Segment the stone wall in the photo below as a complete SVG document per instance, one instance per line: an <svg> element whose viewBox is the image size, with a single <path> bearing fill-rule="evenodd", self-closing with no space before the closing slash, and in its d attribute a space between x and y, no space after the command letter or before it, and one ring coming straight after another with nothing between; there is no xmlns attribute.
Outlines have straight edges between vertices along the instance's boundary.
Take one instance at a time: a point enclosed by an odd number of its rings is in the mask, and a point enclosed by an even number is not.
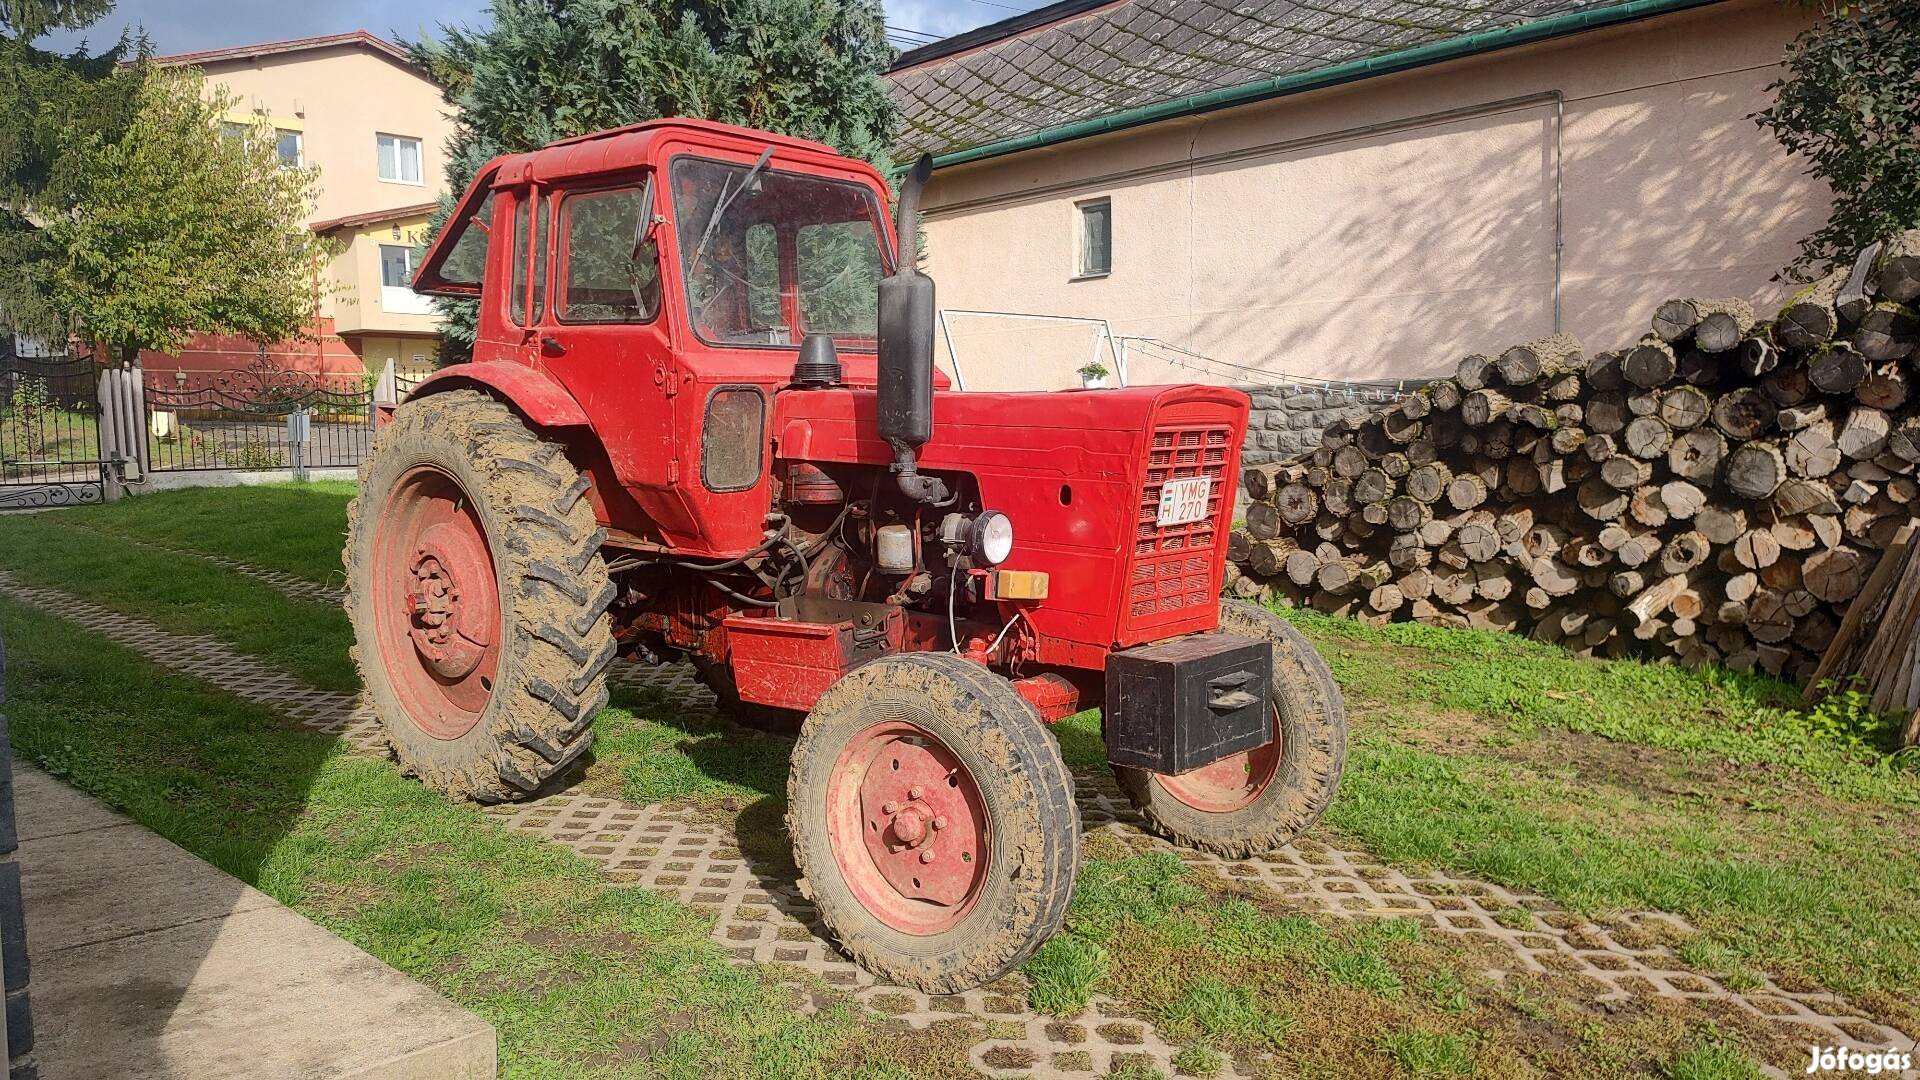
<svg viewBox="0 0 1920 1080"><path fill-rule="evenodd" d="M1299 384L1241 384L1234 387L1250 395L1252 409L1242 455L1242 468L1290 459L1319 445L1323 429L1340 420L1364 416L1398 400L1426 380L1410 380L1406 382L1338 384L1323 386ZM1247 504L1244 494L1236 495L1236 518Z"/></svg>

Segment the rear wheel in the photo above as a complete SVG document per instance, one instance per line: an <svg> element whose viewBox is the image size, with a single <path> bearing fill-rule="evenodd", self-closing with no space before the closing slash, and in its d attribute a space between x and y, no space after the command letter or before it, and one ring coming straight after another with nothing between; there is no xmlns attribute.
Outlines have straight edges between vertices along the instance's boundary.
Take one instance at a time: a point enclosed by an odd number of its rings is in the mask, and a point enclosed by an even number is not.
<svg viewBox="0 0 1920 1080"><path fill-rule="evenodd" d="M605 614L614 592L599 550L604 537L584 496L588 484L555 444L541 441L503 403L462 389L407 403L377 435L349 513L345 558L356 663L397 759L428 786L445 793L490 802L526 796L589 749L592 717L606 701L604 672L616 649Z"/></svg>
<svg viewBox="0 0 1920 1080"><path fill-rule="evenodd" d="M1270 611L1239 601L1222 602L1220 631L1273 643L1273 742L1175 777L1122 766L1113 767L1120 786L1151 829L1183 845L1237 859L1283 846L1319 819L1337 791L1346 756L1346 722L1342 698L1323 659L1295 627Z"/></svg>
<svg viewBox="0 0 1920 1080"><path fill-rule="evenodd" d="M794 750L787 818L805 888L839 945L874 974L929 993L954 993L993 981L1018 966L1060 927L1071 896L1081 837L1070 777L1038 713L1002 678L971 662L938 653L883 658L853 672L829 689L806 720Z"/></svg>

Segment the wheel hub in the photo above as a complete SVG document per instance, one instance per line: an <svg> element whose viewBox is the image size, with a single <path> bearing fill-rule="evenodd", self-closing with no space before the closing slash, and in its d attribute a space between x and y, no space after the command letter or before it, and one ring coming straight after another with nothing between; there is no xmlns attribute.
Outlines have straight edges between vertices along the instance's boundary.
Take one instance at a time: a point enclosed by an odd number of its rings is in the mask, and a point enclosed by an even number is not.
<svg viewBox="0 0 1920 1080"><path fill-rule="evenodd" d="M479 538L458 522L442 522L423 531L407 573L406 602L411 623L409 634L425 665L441 678L460 680L475 670L485 656L499 617L486 552ZM462 582L484 582L486 589L462 590Z"/></svg>
<svg viewBox="0 0 1920 1080"><path fill-rule="evenodd" d="M968 915L988 880L991 827L984 795L958 756L918 726L903 722L881 722L858 734L841 754L828 789L830 832L836 857L851 889L864 907L892 928L911 934L936 934L953 927Z"/></svg>

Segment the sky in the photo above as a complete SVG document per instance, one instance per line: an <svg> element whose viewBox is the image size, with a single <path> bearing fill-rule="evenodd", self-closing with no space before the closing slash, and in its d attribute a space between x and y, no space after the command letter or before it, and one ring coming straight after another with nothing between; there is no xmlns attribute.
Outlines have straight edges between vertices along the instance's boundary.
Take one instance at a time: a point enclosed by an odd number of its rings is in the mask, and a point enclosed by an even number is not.
<svg viewBox="0 0 1920 1080"><path fill-rule="evenodd" d="M477 25L486 0L412 0L406 4L383 0L335 0L317 3L312 0L119 0L115 12L83 33L51 35L46 43L65 49L84 36L96 49L111 43L122 29L143 25L158 52L168 54L365 29L385 37L411 39L433 33L438 24ZM1039 6L1042 0L885 0L889 33L898 46L909 49L915 43L947 36Z"/></svg>

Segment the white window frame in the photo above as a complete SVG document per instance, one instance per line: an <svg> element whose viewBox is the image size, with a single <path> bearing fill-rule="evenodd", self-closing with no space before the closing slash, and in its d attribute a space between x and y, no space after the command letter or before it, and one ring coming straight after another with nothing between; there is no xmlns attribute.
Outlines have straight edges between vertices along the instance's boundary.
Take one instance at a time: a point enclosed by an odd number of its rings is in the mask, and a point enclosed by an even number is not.
<svg viewBox="0 0 1920 1080"><path fill-rule="evenodd" d="M1073 280L1087 280L1105 278L1112 274L1114 259L1113 236L1113 208L1109 196L1074 201L1073 206ZM1107 236L1107 266L1096 269L1087 266L1089 209L1104 208Z"/></svg>
<svg viewBox="0 0 1920 1080"><path fill-rule="evenodd" d="M434 313L431 298L414 292L409 285L417 265L418 253L410 245L378 244L381 282L380 289L382 311L395 315L429 315ZM385 251L388 247L406 251L407 260L406 283L396 286L386 284L384 270L386 264Z"/></svg>
<svg viewBox="0 0 1920 1080"><path fill-rule="evenodd" d="M293 162L288 163L283 160L283 164L291 168L301 168L305 167L304 146L304 134L302 130L275 127L275 148L278 153L278 142L281 137L288 135L294 136L295 158Z"/></svg>
<svg viewBox="0 0 1920 1080"><path fill-rule="evenodd" d="M382 182L415 186L425 186L424 141L418 137L400 135L386 132L376 132L376 172ZM401 146L409 143L413 144L419 176L410 180L405 178L401 155ZM380 172L380 152L385 141L391 141L394 149L395 176L389 177Z"/></svg>

